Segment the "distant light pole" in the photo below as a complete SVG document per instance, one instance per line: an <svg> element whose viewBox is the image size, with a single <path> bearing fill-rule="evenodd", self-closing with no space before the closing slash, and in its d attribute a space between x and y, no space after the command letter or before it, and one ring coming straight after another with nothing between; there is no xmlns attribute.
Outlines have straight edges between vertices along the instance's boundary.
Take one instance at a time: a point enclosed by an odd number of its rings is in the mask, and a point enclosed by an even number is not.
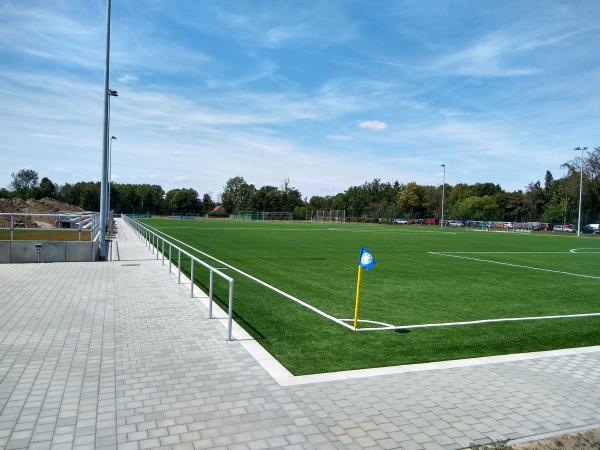
<svg viewBox="0 0 600 450"><path fill-rule="evenodd" d="M109 74L110 52L110 26L111 0L107 0L106 7L106 32L105 55L104 92L104 118L103 123L104 127L102 157L102 170L100 196L100 232L99 237L100 241L99 252L99 258L102 260L106 259L107 253L106 239L107 211L108 201L107 203L108 168L109 138L109 98L111 95L109 88Z"/></svg>
<svg viewBox="0 0 600 450"><path fill-rule="evenodd" d="M442 195L441 214L440 227L443 228L444 218L444 211L445 191L445 183L446 169L446 165L445 163L440 165L443 167L443 176Z"/></svg>
<svg viewBox="0 0 600 450"><path fill-rule="evenodd" d="M581 157L580 178L579 201L578 219L577 232L577 236L580 236L581 230L582 205L583 178L584 162L584 151L587 150L587 147L577 147L573 150L577 151L581 151Z"/></svg>

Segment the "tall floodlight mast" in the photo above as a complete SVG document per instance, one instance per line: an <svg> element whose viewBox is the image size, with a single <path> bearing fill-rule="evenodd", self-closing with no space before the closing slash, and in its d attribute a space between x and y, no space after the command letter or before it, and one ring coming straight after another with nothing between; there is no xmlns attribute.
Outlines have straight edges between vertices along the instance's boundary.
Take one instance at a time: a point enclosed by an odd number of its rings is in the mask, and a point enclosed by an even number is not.
<svg viewBox="0 0 600 450"><path fill-rule="evenodd" d="M108 211L107 212L108 203L107 199L108 193L108 164L109 142L108 120L109 108L109 73L110 51L110 24L111 0L107 0L106 7L106 35L105 58L104 95L104 110L102 160L102 168L100 196L100 237L99 258L104 260L107 254L106 237L106 231Z"/></svg>

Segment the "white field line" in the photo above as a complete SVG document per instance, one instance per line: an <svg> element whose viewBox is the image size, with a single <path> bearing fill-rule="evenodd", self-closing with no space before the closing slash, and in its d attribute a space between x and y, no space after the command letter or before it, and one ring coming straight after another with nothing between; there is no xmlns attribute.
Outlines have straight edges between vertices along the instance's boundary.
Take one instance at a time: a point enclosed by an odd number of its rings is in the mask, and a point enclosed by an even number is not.
<svg viewBox="0 0 600 450"><path fill-rule="evenodd" d="M169 235L156 228L146 224L141 224L169 238L227 267L289 299L336 323L356 332L379 331L387 331L409 329L446 327L486 323L554 319L571 318L600 316L600 313L590 313L562 315L488 319L473 321L440 323L426 324L420 324L401 326L394 326L386 323L367 320L360 320L358 322L379 324L383 327L355 328L344 321L350 321L350 319L339 319L326 313L315 307L283 291L212 256L193 247L188 244ZM488 260L480 260L476 258L466 257L436 252L429 252L430 254L476 260L484 262L489 262L498 264L516 266L511 264ZM571 275L594 278L600 279L600 277L596 277L577 274L572 274L564 272L558 272ZM517 266L544 271L557 272L547 269L534 268L527 266Z"/></svg>
<svg viewBox="0 0 600 450"><path fill-rule="evenodd" d="M146 224L142 224L152 229L156 232L162 234L173 241L177 242L215 261L220 264L233 270L244 276L269 289L303 306L324 317L349 329L354 330L352 326L333 316L281 290L237 268L202 251L155 228Z"/></svg>
<svg viewBox="0 0 600 450"><path fill-rule="evenodd" d="M570 250L569 252L575 254L600 254L600 247L593 247L591 248L575 248ZM591 252L587 252L586 250L596 250Z"/></svg>
<svg viewBox="0 0 600 450"><path fill-rule="evenodd" d="M451 255L454 254L563 254L576 253L571 250L569 251L462 251L440 252L430 252L428 253L437 254Z"/></svg>
<svg viewBox="0 0 600 450"><path fill-rule="evenodd" d="M475 261L506 266L513 267L522 268L532 270L545 272L550 273L554 273L584 278L595 279L600 280L600 276L588 275L556 270L542 268L531 266L502 262L486 259L463 256L456 254L441 252L429 252L429 254L440 256L444 256Z"/></svg>
<svg viewBox="0 0 600 450"><path fill-rule="evenodd" d="M459 326L488 323L506 322L539 320L558 319L570 318L589 317L600 316L600 312L588 313L562 315L542 316L521 317L507 318L489 319L469 321L441 323L408 325L404 326L395 326L364 328L359 328L355 331L362 332L367 331L400 330L408 329L429 328Z"/></svg>
<svg viewBox="0 0 600 450"><path fill-rule="evenodd" d="M258 230L281 231L308 231L323 232L338 231L356 233L388 233L408 235L423 234L441 234L456 235L456 232L436 231L397 231L393 229L387 230L368 229L358 230L352 230L341 228L322 228L317 229L313 228L284 228L262 227L222 227L224 228L210 227L202 228L185 226L187 227L165 226L160 229L191 229L199 231L211 231L234 230L240 230L249 231ZM146 226L150 225L144 224ZM152 228L156 230L153 226Z"/></svg>

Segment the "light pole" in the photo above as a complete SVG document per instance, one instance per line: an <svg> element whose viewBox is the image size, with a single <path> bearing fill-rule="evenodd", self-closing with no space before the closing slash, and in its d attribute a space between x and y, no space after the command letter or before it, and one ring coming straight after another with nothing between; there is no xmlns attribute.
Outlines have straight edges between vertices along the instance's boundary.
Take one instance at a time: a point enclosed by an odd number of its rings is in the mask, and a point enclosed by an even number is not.
<svg viewBox="0 0 600 450"><path fill-rule="evenodd" d="M440 165L443 167L443 178L442 193L441 214L440 227L443 228L444 218L444 212L445 192L445 183L446 169L446 165L445 163Z"/></svg>
<svg viewBox="0 0 600 450"><path fill-rule="evenodd" d="M108 204L107 209L107 213L110 214L110 202L112 175L112 144L113 140L117 140L117 137L113 136L111 136L111 138L109 148L109 156L108 169L109 173L108 178L108 191L107 200Z"/></svg>
<svg viewBox="0 0 600 450"><path fill-rule="evenodd" d="M104 118L103 123L104 127L102 155L102 170L100 196L100 232L99 237L100 241L99 252L99 259L104 260L107 255L106 236L107 214L107 208L108 204L107 199L108 172L109 134L108 128L109 126L109 96L111 95L109 91L109 74L110 52L110 24L111 0L107 0L106 7L106 33L105 56L104 91Z"/></svg>
<svg viewBox="0 0 600 450"><path fill-rule="evenodd" d="M587 147L577 147L573 150L577 151L581 151L581 157L580 178L579 201L578 219L577 232L577 236L580 236L581 230L582 203L583 180L584 160L584 151L587 150Z"/></svg>

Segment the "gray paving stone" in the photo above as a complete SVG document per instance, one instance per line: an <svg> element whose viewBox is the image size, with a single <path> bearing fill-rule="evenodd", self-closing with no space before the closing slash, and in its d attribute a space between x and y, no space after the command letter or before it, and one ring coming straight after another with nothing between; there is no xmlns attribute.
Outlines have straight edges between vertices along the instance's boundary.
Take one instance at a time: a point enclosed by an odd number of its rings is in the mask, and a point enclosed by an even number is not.
<svg viewBox="0 0 600 450"><path fill-rule="evenodd" d="M190 299L188 287L180 285L121 221L118 245L123 261L93 264L81 263L26 265L0 265L0 442L0 448L112 448L133 449L156 448L303 448L342 449L365 448L460 448L487 436L516 438L534 433L600 424L600 391L600 352L540 359L286 387L279 386L239 344L226 342L221 324L206 319L206 311L197 299Z"/></svg>

